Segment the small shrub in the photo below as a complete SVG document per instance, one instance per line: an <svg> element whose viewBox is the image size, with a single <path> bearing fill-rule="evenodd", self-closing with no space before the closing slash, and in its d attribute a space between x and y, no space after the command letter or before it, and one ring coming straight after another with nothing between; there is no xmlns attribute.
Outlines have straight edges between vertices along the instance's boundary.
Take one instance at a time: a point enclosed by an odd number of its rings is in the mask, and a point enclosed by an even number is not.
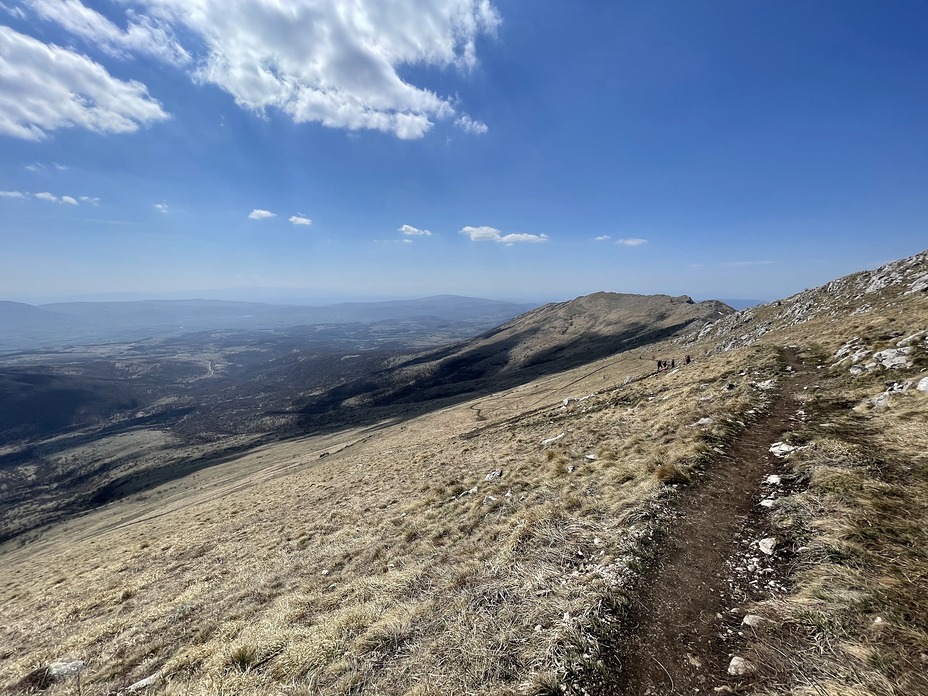
<svg viewBox="0 0 928 696"><path fill-rule="evenodd" d="M258 650L252 646L243 645L236 648L231 654L230 659L232 666L240 672L245 673L254 667L258 660Z"/></svg>

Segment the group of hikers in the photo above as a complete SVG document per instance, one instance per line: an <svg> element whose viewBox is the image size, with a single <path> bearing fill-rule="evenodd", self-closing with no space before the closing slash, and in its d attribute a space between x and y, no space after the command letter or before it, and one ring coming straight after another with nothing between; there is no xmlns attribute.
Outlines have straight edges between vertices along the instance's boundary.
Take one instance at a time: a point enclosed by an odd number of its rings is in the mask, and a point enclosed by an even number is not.
<svg viewBox="0 0 928 696"><path fill-rule="evenodd" d="M675 369L676 365L675 359L665 360L657 359L657 372L663 372L669 369ZM691 357L688 353L683 360L683 364L688 365L691 361Z"/></svg>

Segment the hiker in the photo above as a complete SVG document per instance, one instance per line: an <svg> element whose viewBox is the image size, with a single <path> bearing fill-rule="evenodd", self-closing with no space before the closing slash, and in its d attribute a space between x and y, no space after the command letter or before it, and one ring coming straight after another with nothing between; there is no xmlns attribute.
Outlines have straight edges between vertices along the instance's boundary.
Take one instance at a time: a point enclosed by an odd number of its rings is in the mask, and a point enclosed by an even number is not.
<svg viewBox="0 0 928 696"><path fill-rule="evenodd" d="M691 357L688 353L685 357L685 364L688 365L691 361Z"/></svg>
<svg viewBox="0 0 928 696"><path fill-rule="evenodd" d="M657 360L657 371L659 372L662 368L662 362L661 360Z"/></svg>
<svg viewBox="0 0 928 696"><path fill-rule="evenodd" d="M673 369L675 368L675 359L671 359L670 368Z"/></svg>

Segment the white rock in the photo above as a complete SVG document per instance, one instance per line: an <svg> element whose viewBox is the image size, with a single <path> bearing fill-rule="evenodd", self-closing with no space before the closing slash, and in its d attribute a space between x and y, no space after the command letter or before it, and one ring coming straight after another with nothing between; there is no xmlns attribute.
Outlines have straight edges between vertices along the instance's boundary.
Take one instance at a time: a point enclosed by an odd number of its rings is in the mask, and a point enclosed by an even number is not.
<svg viewBox="0 0 928 696"><path fill-rule="evenodd" d="M496 469L486 475L484 480L488 482L496 480L502 477L503 473L503 469Z"/></svg>
<svg viewBox="0 0 928 696"><path fill-rule="evenodd" d="M770 379L765 381L757 382L753 383L753 386L759 389L764 390L770 390L776 386L776 379Z"/></svg>
<svg viewBox="0 0 928 696"><path fill-rule="evenodd" d="M920 380L916 386L916 390L924 392L928 392L928 376Z"/></svg>
<svg viewBox="0 0 928 696"><path fill-rule="evenodd" d="M757 542L759 548L764 554L768 555L772 555L777 543L777 539L774 537L767 537Z"/></svg>
<svg viewBox="0 0 928 696"><path fill-rule="evenodd" d="M769 485L781 485L781 476L774 474L766 476L765 483Z"/></svg>
<svg viewBox="0 0 928 696"><path fill-rule="evenodd" d="M790 453L798 449L797 447L781 442L774 442L768 450L777 457L783 458L787 457Z"/></svg>
<svg viewBox="0 0 928 696"><path fill-rule="evenodd" d="M776 503L775 499L771 498L766 498L760 501L761 507L770 508L774 507L775 503Z"/></svg>
<svg viewBox="0 0 928 696"><path fill-rule="evenodd" d="M904 369L912 366L912 361L907 355L913 351L911 347L898 348L888 349L874 353L872 357L874 361L881 365L887 369Z"/></svg>
<svg viewBox="0 0 928 696"><path fill-rule="evenodd" d="M750 662L738 656L732 658L728 667L728 674L736 676L744 676L752 673L755 668Z"/></svg>
<svg viewBox="0 0 928 696"><path fill-rule="evenodd" d="M78 675L83 672L86 666L83 660L77 660L75 661L57 661L48 665L47 670L48 677L55 682L59 682Z"/></svg>
<svg viewBox="0 0 928 696"><path fill-rule="evenodd" d="M768 620L764 618L757 615L749 614L743 618L742 624L755 628L759 627L768 622Z"/></svg>
<svg viewBox="0 0 928 696"><path fill-rule="evenodd" d="M160 675L159 673L155 673L130 685L126 690L128 692L136 692L146 688L156 683Z"/></svg>
<svg viewBox="0 0 928 696"><path fill-rule="evenodd" d="M557 441L564 437L566 433L562 432L556 436L541 441L542 446L547 445Z"/></svg>

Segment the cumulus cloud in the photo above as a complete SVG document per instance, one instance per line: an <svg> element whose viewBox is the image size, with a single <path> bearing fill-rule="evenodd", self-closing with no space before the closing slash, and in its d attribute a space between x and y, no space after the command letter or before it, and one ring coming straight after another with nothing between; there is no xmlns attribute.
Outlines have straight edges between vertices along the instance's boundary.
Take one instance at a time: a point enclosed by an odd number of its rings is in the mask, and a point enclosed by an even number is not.
<svg viewBox="0 0 928 696"><path fill-rule="evenodd" d="M155 17L143 15L131 9L127 10L127 28L123 30L100 13L86 6L79 0L27 0L27 6L41 18L56 23L67 31L112 55L125 58L133 54L146 54L175 65L183 65L191 61L191 56L178 42L169 26Z"/></svg>
<svg viewBox="0 0 928 696"><path fill-rule="evenodd" d="M430 230L424 229L420 229L407 224L403 224L398 230L403 234L409 236L429 236L432 234Z"/></svg>
<svg viewBox="0 0 928 696"><path fill-rule="evenodd" d="M34 194L34 197L39 200L50 202L58 202L59 198L55 195L49 192L42 192Z"/></svg>
<svg viewBox="0 0 928 696"><path fill-rule="evenodd" d="M141 126L169 118L160 103L150 97L145 86L135 81L125 81L114 78L101 65L71 50L44 43L5 26L0 26L0 134L30 140L43 140L49 131L76 126L103 133L122 133L135 131Z"/></svg>
<svg viewBox="0 0 928 696"><path fill-rule="evenodd" d="M248 214L249 219L256 220L266 219L276 217L275 213L266 210L260 209L254 209Z"/></svg>
<svg viewBox="0 0 928 696"><path fill-rule="evenodd" d="M640 246L648 242L647 240L639 238L624 238L616 241L616 244L625 246L634 247Z"/></svg>
<svg viewBox="0 0 928 696"><path fill-rule="evenodd" d="M153 207L163 214L167 214L169 210L168 204L161 202L163 203L158 203L153 205Z"/></svg>
<svg viewBox="0 0 928 696"><path fill-rule="evenodd" d="M113 55L148 54L175 65L196 65L192 76L199 82L214 84L231 95L240 107L260 113L276 108L297 122L316 122L334 128L379 130L405 139L420 138L432 128L435 120L456 116L455 99L410 83L398 74L410 64L467 72L476 65L476 42L482 35L493 35L501 19L490 0L358 0L290 0L286 3L253 0L126 0L125 29L78 0L25 0L34 13ZM463 114L455 123L467 132L486 133L486 125ZM178 36L189 42L186 49Z"/></svg>
<svg viewBox="0 0 928 696"><path fill-rule="evenodd" d="M61 196L60 201L62 203L72 205L78 205L78 201L73 197L68 195L63 195L65 196Z"/></svg>
<svg viewBox="0 0 928 696"><path fill-rule="evenodd" d="M468 237L473 241L489 241L511 245L517 243L542 243L548 240L548 236L544 234L539 235L522 233L518 234L504 234L499 230L495 228L487 226L471 227L473 226L465 226L460 232Z"/></svg>
<svg viewBox="0 0 928 696"><path fill-rule="evenodd" d="M311 225L313 221L309 218L301 215L294 215L289 218L289 222L295 225ZM261 212L266 212L265 210Z"/></svg>
<svg viewBox="0 0 928 696"><path fill-rule="evenodd" d="M16 191L0 191L0 198L13 198L22 199L26 198L26 194L22 192Z"/></svg>
<svg viewBox="0 0 928 696"><path fill-rule="evenodd" d="M611 239L611 235L602 235L595 237L595 241L605 241Z"/></svg>
<svg viewBox="0 0 928 696"><path fill-rule="evenodd" d="M464 115L455 120L455 125L459 128L467 133L477 135L482 135L487 133L489 129L487 125L480 121L472 119L469 115L465 114Z"/></svg>

